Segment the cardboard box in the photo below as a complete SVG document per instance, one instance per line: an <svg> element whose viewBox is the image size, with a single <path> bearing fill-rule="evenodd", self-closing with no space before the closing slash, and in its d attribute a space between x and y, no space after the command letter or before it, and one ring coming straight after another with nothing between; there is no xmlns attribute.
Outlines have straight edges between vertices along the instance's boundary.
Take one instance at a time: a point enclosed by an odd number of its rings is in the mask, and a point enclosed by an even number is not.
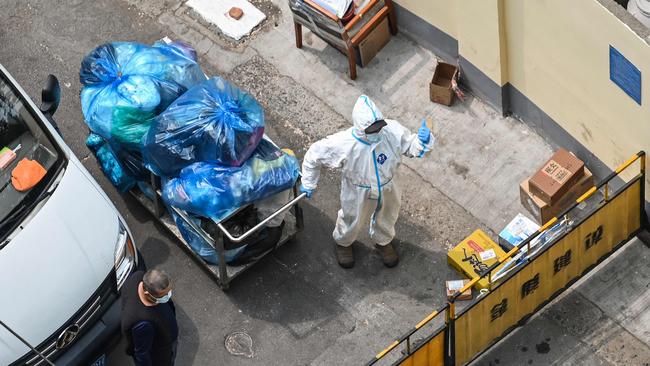
<svg viewBox="0 0 650 366"><path fill-rule="evenodd" d="M455 93L452 91L451 81L458 69L457 66L443 62L439 62L435 70L433 78L430 84L430 101L449 106L453 103Z"/></svg>
<svg viewBox="0 0 650 366"><path fill-rule="evenodd" d="M555 204L549 204L542 199L531 192L528 180L523 181L520 185L520 197L522 205L529 211L535 220L541 225L547 222L554 217L558 215L573 204L575 200L588 191L594 184L592 173L585 167L583 176L576 184L571 187L567 193L563 196Z"/></svg>
<svg viewBox="0 0 650 366"><path fill-rule="evenodd" d="M584 174L584 163L569 151L564 149L559 149L544 165L541 169L536 172L530 179L529 184L529 188L532 193L549 204L553 204L559 200Z"/></svg>
<svg viewBox="0 0 650 366"><path fill-rule="evenodd" d="M540 226L525 216L520 213L500 232L498 240L500 245L507 253L520 243L536 232L537 232Z"/></svg>
<svg viewBox="0 0 650 366"><path fill-rule="evenodd" d="M447 297L450 298L457 292L461 290L470 280L465 279L463 280L456 280L446 281L446 289ZM473 289L469 288L457 297L457 300L472 300L472 290Z"/></svg>
<svg viewBox="0 0 650 366"><path fill-rule="evenodd" d="M448 252L447 258L450 265L463 274L472 279L479 276L479 273L494 264L501 258L505 256L505 253L486 233L479 229L474 232L460 243ZM489 287L489 280L487 276L478 281L476 287L482 289Z"/></svg>
<svg viewBox="0 0 650 366"><path fill-rule="evenodd" d="M357 57L357 64L362 67L367 66L381 49L389 42L390 36L388 18L386 18L378 24L369 34L366 38L361 41L356 49Z"/></svg>

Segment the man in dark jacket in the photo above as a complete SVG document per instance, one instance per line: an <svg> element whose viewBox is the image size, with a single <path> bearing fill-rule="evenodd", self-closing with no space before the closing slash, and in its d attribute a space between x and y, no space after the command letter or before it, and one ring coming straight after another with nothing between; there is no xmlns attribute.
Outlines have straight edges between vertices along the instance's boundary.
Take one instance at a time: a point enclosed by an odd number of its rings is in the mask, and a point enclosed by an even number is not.
<svg viewBox="0 0 650 366"><path fill-rule="evenodd" d="M146 272L138 271L130 275L122 289L122 310L121 329L127 340L127 354L132 356L137 366L174 366L178 333L174 304L171 300L172 287L170 278L163 270L153 269Z"/></svg>

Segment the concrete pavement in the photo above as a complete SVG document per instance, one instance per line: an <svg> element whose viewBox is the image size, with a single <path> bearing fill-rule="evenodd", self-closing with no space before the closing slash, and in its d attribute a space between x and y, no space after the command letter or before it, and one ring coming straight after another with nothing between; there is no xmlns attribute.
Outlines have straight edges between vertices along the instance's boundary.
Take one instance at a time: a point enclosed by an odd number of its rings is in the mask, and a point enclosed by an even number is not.
<svg viewBox="0 0 650 366"><path fill-rule="evenodd" d="M395 37L368 67L360 70L357 82L348 80L346 59L306 30L304 50L294 48L293 28L286 1L253 1L270 16L262 27L240 45L221 38L179 2L171 0L85 1L53 3L46 1L7 1L0 16L0 61L36 100L42 81L49 72L58 75L64 88L62 106L56 117L67 141L125 216L149 266L160 265L173 275L176 285L173 295L178 308L181 331L178 365L244 364L249 365L356 365L365 361L444 301L444 280L459 277L446 263L446 250L478 227L494 235L521 209L518 196L518 182L533 172L551 153L551 147L524 124L512 118L503 118L475 97L449 108L428 101L428 84L435 66L435 56L401 35ZM367 236L357 246L357 266L348 272L339 268L334 261L331 234L338 207L338 176L328 171L314 199L305 205L306 230L292 243L267 258L234 282L230 291L224 294L130 198L118 195L103 176L83 143L88 131L83 123L78 98L78 70L82 57L99 43L126 39L149 43L164 36L178 37L195 45L207 74L225 76L255 96L266 107L268 132L280 144L294 149L301 157L311 142L349 125L351 108L358 95L364 92L374 99L386 115L415 129L422 117L432 117L437 123L437 149L429 160L407 160L401 170L405 196L396 235L402 263L395 269L384 269ZM477 361L481 364L642 364L650 359L647 310L648 306L648 249L637 241L602 269ZM240 330L252 335L254 356L246 358L229 354L223 344L227 335ZM624 287L611 286L613 272L616 276L633 275L640 279ZM110 355L110 364L120 365L127 363L120 346Z"/></svg>

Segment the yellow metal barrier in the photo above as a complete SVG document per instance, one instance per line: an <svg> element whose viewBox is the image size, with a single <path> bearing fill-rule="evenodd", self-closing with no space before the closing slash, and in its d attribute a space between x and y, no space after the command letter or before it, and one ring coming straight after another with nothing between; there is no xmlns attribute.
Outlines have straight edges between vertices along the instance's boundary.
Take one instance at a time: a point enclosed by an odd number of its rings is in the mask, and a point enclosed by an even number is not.
<svg viewBox="0 0 650 366"><path fill-rule="evenodd" d="M401 344L406 343L406 354L393 365L418 366L459 365L467 363L484 351L537 311L644 228L647 222L645 211L645 153L641 152L624 163L598 185L592 188L577 200L572 207L543 225L537 233L509 252L480 277L476 277L457 293L443 309L427 316L410 331L394 342L366 365L373 365L397 348ZM502 279L497 280L486 295L478 299L459 314L455 314L454 301L459 294L472 287L482 278L488 276L492 279L492 272L502 263L512 258L525 246L530 253L530 243L538 236L551 229L581 203L591 198L604 186L603 201L587 215L570 224L566 232L514 269ZM410 336L443 312L446 316L445 325L434 332L416 347L411 347ZM609 191L610 185L616 177L639 159L641 173L612 195Z"/></svg>
<svg viewBox="0 0 650 366"><path fill-rule="evenodd" d="M422 343L421 347L416 349L414 352L399 363L400 365L409 366L443 366L445 359L445 337L446 335L444 327L429 340Z"/></svg>
<svg viewBox="0 0 650 366"><path fill-rule="evenodd" d="M510 278L499 284L487 295L457 317L455 324L456 364L463 364L484 350L521 321L544 305L557 293L579 278L604 256L612 251L615 245L628 240L630 234L640 228L640 198L641 181L637 179L634 183L562 238L516 272Z"/></svg>
<svg viewBox="0 0 650 366"><path fill-rule="evenodd" d="M369 366L373 365L397 348L401 344L405 345L406 356L401 357L397 364L412 366L443 366L446 354L445 350L446 330L449 319L445 319L445 325L439 328L435 331L428 338L416 345L412 345L411 338L413 335L433 320L440 316L448 314L447 310L450 306L446 305L441 309L433 312L426 317L407 333L400 337L379 353L369 362L365 365Z"/></svg>

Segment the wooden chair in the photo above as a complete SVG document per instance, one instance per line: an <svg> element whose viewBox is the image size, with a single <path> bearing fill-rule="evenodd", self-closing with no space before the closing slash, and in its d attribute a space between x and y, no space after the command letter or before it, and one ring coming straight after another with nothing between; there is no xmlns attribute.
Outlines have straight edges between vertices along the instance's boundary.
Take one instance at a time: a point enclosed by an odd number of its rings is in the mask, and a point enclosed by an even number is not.
<svg viewBox="0 0 650 366"><path fill-rule="evenodd" d="M391 34L396 35L398 31L395 11L392 0L370 0L345 26L341 19L334 14L323 8L311 0L290 0L290 5L294 18L295 35L297 48L302 48L302 27L304 26L325 41L348 56L350 79L355 80L357 76L356 48L384 19L388 18Z"/></svg>

